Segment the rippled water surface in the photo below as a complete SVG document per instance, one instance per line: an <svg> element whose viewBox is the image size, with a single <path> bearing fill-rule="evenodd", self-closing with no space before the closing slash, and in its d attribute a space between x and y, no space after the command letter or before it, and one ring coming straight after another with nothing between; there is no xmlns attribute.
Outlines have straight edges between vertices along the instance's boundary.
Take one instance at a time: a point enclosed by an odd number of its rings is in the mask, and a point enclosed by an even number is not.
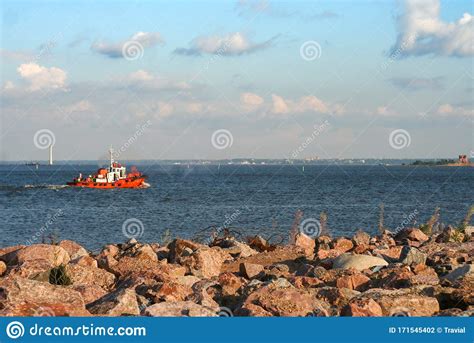
<svg viewBox="0 0 474 343"><path fill-rule="evenodd" d="M279 234L286 237L297 209L302 209L305 218L318 218L322 211L328 212L328 225L333 235L350 234L360 229L375 233L378 224L380 203L384 202L384 218L386 226L396 228L408 216L415 216L417 222L426 221L437 205L441 208L441 220L445 223L456 223L462 220L469 206L473 204L474 175L473 168L439 167L369 166L337 166L307 165L303 171L301 166L260 165L256 166L242 165L202 166L170 165L138 166L148 177L149 188L129 190L125 189L106 190L80 189L62 186L81 171L86 175L98 169L96 165L70 165L40 166L39 170L23 165L0 165L0 246L21 244L53 234L61 239L73 239L91 249L98 249L105 243L125 241L122 226L127 219L135 218L143 222L143 233L140 239L146 241L159 241L167 228L172 236L193 237L201 230L213 225L220 226L227 223L243 235L258 233L265 237Z"/></svg>

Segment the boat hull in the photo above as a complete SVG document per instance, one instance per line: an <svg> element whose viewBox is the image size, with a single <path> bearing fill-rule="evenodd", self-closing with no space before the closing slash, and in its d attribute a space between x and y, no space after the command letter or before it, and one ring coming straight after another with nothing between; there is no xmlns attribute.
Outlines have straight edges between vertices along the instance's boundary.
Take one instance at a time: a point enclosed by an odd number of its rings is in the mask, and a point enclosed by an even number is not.
<svg viewBox="0 0 474 343"><path fill-rule="evenodd" d="M123 179L113 182L100 182L86 181L68 182L67 184L68 186L86 188L106 189L125 188L139 188L143 186L146 178L144 175L140 177L132 178L127 178Z"/></svg>

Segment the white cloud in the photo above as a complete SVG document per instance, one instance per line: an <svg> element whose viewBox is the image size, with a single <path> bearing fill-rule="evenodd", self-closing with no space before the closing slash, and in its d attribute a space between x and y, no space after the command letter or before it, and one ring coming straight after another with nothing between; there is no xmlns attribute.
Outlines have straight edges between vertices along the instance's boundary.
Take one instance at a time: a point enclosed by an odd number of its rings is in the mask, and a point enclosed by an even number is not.
<svg viewBox="0 0 474 343"><path fill-rule="evenodd" d="M15 88L15 86L12 81L7 80L4 84L3 89L6 90L11 90Z"/></svg>
<svg viewBox="0 0 474 343"><path fill-rule="evenodd" d="M156 116L160 118L164 118L170 116L172 113L174 109L173 105L172 105L169 103L160 101L159 103L158 101L157 107Z"/></svg>
<svg viewBox="0 0 474 343"><path fill-rule="evenodd" d="M129 75L130 80L135 81L149 81L154 79L154 76L152 75L148 72L144 70L137 70L139 71L134 72Z"/></svg>
<svg viewBox="0 0 474 343"><path fill-rule="evenodd" d="M126 43L131 42L136 42L140 44L144 48L151 47L159 44L163 44L164 41L160 33L156 32L137 32L128 39L122 41L117 43L112 43L100 41L93 43L91 47L92 50L98 53L106 56L110 58L124 58L123 52L123 48Z"/></svg>
<svg viewBox="0 0 474 343"><path fill-rule="evenodd" d="M461 106L454 106L450 104L446 103L439 106L436 112L441 115L448 116L448 115L461 116L474 116L474 111L471 107L471 109L465 108Z"/></svg>
<svg viewBox="0 0 474 343"><path fill-rule="evenodd" d="M26 64L21 64L17 69L17 70L21 77L29 83L27 90L31 91L36 91L42 89L65 89L65 86L67 75L65 71L59 68L53 67L48 68L48 67L41 66L35 63L28 63Z"/></svg>
<svg viewBox="0 0 474 343"><path fill-rule="evenodd" d="M283 98L277 95L273 94L272 95L272 112L278 114L284 114L289 112L289 107Z"/></svg>
<svg viewBox="0 0 474 343"><path fill-rule="evenodd" d="M93 108L91 103L87 100L82 100L80 101L75 103L71 105L64 108L65 112L68 113L81 112L85 112L89 111Z"/></svg>
<svg viewBox="0 0 474 343"><path fill-rule="evenodd" d="M142 89L147 89L154 90L158 89L163 90L170 90L183 91L191 89L190 83L183 81L176 81L157 76L147 71L143 70L139 70L129 74L124 80L120 80L122 83L123 81L131 86L137 86Z"/></svg>
<svg viewBox="0 0 474 343"><path fill-rule="evenodd" d="M272 112L276 114L297 113L311 112L326 113L330 113L330 106L318 98L314 96L304 96L297 100L286 100L282 97L274 94L272 94ZM343 109L339 106L333 106L339 112Z"/></svg>
<svg viewBox="0 0 474 343"><path fill-rule="evenodd" d="M240 96L240 100L242 105L245 110L250 111L257 109L259 107L264 103L264 99L258 95L253 93L247 92L246 93L242 93Z"/></svg>
<svg viewBox="0 0 474 343"><path fill-rule="evenodd" d="M388 115L389 113L387 107L383 106L381 106L376 109L376 113L379 115Z"/></svg>
<svg viewBox="0 0 474 343"><path fill-rule="evenodd" d="M399 32L396 43L392 49L392 54L396 53L400 55L422 55L429 54L464 57L474 55L474 17L468 13L464 13L462 17L455 22L445 22L440 19L440 0L405 0L404 7L404 12L398 17L398 26Z"/></svg>
<svg viewBox="0 0 474 343"><path fill-rule="evenodd" d="M226 56L239 55L255 52L266 48L270 46L276 37L270 39L260 43L254 43L243 33L237 32L236 32L221 36L217 35L209 36L199 36L192 40L189 48L179 48L174 51L174 53L182 55L194 56L204 54L210 54Z"/></svg>

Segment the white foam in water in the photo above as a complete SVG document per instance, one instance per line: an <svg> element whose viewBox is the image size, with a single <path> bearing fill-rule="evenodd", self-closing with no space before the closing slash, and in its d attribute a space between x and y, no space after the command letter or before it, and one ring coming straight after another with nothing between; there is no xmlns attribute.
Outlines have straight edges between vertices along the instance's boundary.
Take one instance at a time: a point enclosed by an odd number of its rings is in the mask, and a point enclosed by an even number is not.
<svg viewBox="0 0 474 343"><path fill-rule="evenodd" d="M34 189L39 188L50 189L55 190L65 188L69 186L67 185L56 185L50 184L52 185L44 184L40 184L34 185L30 184L26 184L25 186L24 184L24 188L30 188Z"/></svg>
<svg viewBox="0 0 474 343"><path fill-rule="evenodd" d="M151 185L148 183L144 182L140 187L141 188L149 188Z"/></svg>

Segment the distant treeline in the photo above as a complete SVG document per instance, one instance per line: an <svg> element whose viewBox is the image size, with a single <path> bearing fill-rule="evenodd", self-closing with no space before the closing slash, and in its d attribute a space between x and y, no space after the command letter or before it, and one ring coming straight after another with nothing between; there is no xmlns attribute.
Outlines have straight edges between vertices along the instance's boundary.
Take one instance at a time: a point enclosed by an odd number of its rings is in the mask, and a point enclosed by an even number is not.
<svg viewBox="0 0 474 343"><path fill-rule="evenodd" d="M411 164L414 165L444 165L456 163L456 161L452 159L443 159L439 160L433 160L427 161L421 160L417 160Z"/></svg>

